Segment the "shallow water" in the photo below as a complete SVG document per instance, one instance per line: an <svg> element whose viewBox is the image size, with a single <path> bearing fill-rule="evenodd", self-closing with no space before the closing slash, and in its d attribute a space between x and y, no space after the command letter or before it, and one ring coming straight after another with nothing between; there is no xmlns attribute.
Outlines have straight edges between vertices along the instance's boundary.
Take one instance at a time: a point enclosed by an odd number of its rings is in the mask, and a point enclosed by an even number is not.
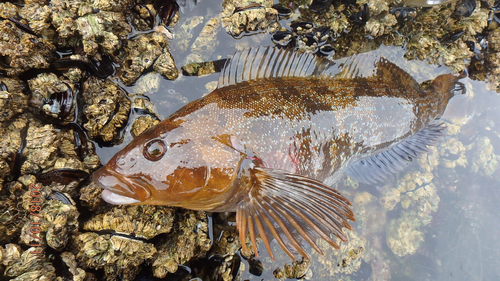
<svg viewBox="0 0 500 281"><path fill-rule="evenodd" d="M336 274L332 277L329 270L322 263L319 256L314 255L310 271L307 275L310 280L336 279L355 280L500 280L500 183L500 94L487 89L487 83L466 78L462 80L467 89L467 95L454 97L449 103L442 120L449 124L450 132L434 151L426 155L383 184L370 186L360 184L357 188L340 182L338 189L353 202L356 195L368 193L372 199L372 203L366 205L362 214L355 208L355 214L358 219L353 225L359 238L365 241L360 268L351 274ZM388 187L398 188L398 182L407 174L422 170L426 161L439 163L432 168L432 183L440 200L436 211L424 211L432 217L430 222L415 228L424 236L414 253L398 256L387 244L388 229L390 222L398 219L411 210L413 205L405 209L400 202L395 203L392 210L382 207L381 201ZM148 95L155 106L159 116L164 119L188 102L199 98L210 91L206 89L205 85L218 79L217 73L202 77L191 77L181 76L175 81L162 80L159 90ZM436 66L420 61L408 61L403 58L404 48L382 46L372 53L385 57L407 71L419 82L434 79L437 75L450 72L449 68ZM210 60L230 57L236 50L246 47L272 45L269 34L264 32L234 40L221 27L218 34L219 47L205 59ZM204 16L203 23L192 29L193 41L210 15L214 15L219 9L212 5L215 1L203 1L193 10L187 9L181 16L180 22L173 30L174 36L170 48L178 67L182 66L190 52L177 46L175 35L184 20L197 16ZM244 259L245 269L240 272L242 280L273 280L273 269L291 261L280 252L277 262L271 263L261 244L261 257L264 267L262 277L250 274L248 264ZM97 148L103 164L130 140L131 136L127 132L123 144L109 148ZM333 261L330 270L335 271L337 256L328 256L329 251L324 259ZM372 227L365 225L373 217L378 218ZM134 93L134 87L125 87L130 93ZM459 146L458 153L450 153Z"/></svg>

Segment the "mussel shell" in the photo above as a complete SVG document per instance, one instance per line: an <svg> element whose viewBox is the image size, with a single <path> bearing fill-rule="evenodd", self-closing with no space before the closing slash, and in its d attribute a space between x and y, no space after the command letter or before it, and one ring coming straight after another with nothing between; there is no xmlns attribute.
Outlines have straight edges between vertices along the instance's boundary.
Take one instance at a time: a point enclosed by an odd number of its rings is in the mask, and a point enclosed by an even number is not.
<svg viewBox="0 0 500 281"><path fill-rule="evenodd" d="M475 0L461 0L461 1L457 3L456 8L454 14L457 17L467 17L471 16L474 11L475 10L477 5Z"/></svg>
<svg viewBox="0 0 500 281"><path fill-rule="evenodd" d="M325 43L328 39L330 36L330 29L327 27L319 27L314 30L313 35L315 39L320 45Z"/></svg>
<svg viewBox="0 0 500 281"><path fill-rule="evenodd" d="M88 144L87 137L84 130L78 124L74 123L70 123L69 126L71 130L72 128L75 144L75 151L79 157L80 161L84 161L85 158L88 154L89 145Z"/></svg>
<svg viewBox="0 0 500 281"><path fill-rule="evenodd" d="M362 5L364 6L359 7L359 11L349 16L349 18L353 23L358 24L364 24L368 21L369 17L369 9L367 4Z"/></svg>
<svg viewBox="0 0 500 281"><path fill-rule="evenodd" d="M20 146L14 155L13 154L12 161L10 167L11 171L10 175L7 178L8 181L15 180L19 177L23 160L23 152L26 145L26 139L29 125L26 125L25 127L20 130L20 136L21 142Z"/></svg>
<svg viewBox="0 0 500 281"><path fill-rule="evenodd" d="M284 7L279 4L276 4L271 7L278 11L278 16L283 19L289 18L292 14L292 10L286 7Z"/></svg>
<svg viewBox="0 0 500 281"><path fill-rule="evenodd" d="M60 183L66 185L74 181L82 181L88 179L90 175L86 172L81 170L75 169L57 169L42 173L36 174L37 181L45 185L48 185L54 182Z"/></svg>
<svg viewBox="0 0 500 281"><path fill-rule="evenodd" d="M290 26L295 32L302 33L308 32L310 29L314 28L314 24L310 22L306 21L301 21L297 22L292 22L290 25Z"/></svg>
<svg viewBox="0 0 500 281"><path fill-rule="evenodd" d="M458 31L448 34L442 38L441 39L440 41L445 44L453 43L454 42L460 38L465 32L465 30L460 30L462 31Z"/></svg>
<svg viewBox="0 0 500 281"><path fill-rule="evenodd" d="M289 31L278 31L272 35L272 42L276 44L277 45L284 47L288 46L291 41L292 41L293 37L293 33Z"/></svg>
<svg viewBox="0 0 500 281"><path fill-rule="evenodd" d="M101 60L100 61L96 59L92 58L89 59L88 68L87 68L90 73L95 76L99 78L104 79L111 75L115 74L115 67L110 57L106 55L103 55Z"/></svg>
<svg viewBox="0 0 500 281"><path fill-rule="evenodd" d="M264 269L263 264L261 261L252 257L247 260L249 265L249 272L254 275L257 276L261 276L263 272Z"/></svg>
<svg viewBox="0 0 500 281"><path fill-rule="evenodd" d="M247 10L260 8L264 7L260 4L256 3L252 3L248 5L243 7L235 7L233 14L236 13Z"/></svg>
<svg viewBox="0 0 500 281"><path fill-rule="evenodd" d="M14 17L6 19L13 23L20 29L25 32L38 37L38 35L33 31L29 25L24 24ZM0 19L5 19L1 17L0 17Z"/></svg>
<svg viewBox="0 0 500 281"><path fill-rule="evenodd" d="M317 53L318 55L327 56L333 56L335 52L334 48L330 45L329 44L325 44L325 45L320 46Z"/></svg>
<svg viewBox="0 0 500 281"><path fill-rule="evenodd" d="M309 9L317 13L322 11L328 8L332 5L333 1L334 0L313 0L313 1L310 6L309 4Z"/></svg>
<svg viewBox="0 0 500 281"><path fill-rule="evenodd" d="M56 123L61 121L65 121L69 116L72 111L73 106L74 102L74 96L72 88L67 84L65 83L67 87L67 91L59 92L51 94L49 98L43 98L41 108L43 108L40 113L42 118L47 119L47 121ZM50 106L49 113L44 112L47 110L45 106ZM50 113L53 113L57 115L57 118L50 114Z"/></svg>
<svg viewBox="0 0 500 281"><path fill-rule="evenodd" d="M73 205L73 202L63 193L56 191L52 191L50 195L49 193L48 199L52 199L61 201L64 204L69 205Z"/></svg>
<svg viewBox="0 0 500 281"><path fill-rule="evenodd" d="M300 36L299 40L305 43L306 46L310 47L314 45L315 43L317 46L318 42L317 39L314 35L309 33L310 34L307 34Z"/></svg>
<svg viewBox="0 0 500 281"><path fill-rule="evenodd" d="M412 7L395 7L390 9L390 13L394 15L398 21L399 22L403 22L410 21L414 20L417 14L416 9Z"/></svg>
<svg viewBox="0 0 500 281"><path fill-rule="evenodd" d="M179 10L179 6L175 0L165 0L163 1L158 1L155 3L160 3L160 5L158 9L158 16L159 14L160 19L165 26L169 26L175 15Z"/></svg>
<svg viewBox="0 0 500 281"><path fill-rule="evenodd" d="M115 74L115 68L113 62L109 56L103 55L101 61L94 58L89 58L89 63L81 60L75 60L65 57L56 60L51 63L52 68L57 71L65 71L71 68L78 68L87 71L94 76L99 78L104 79L111 75Z"/></svg>
<svg viewBox="0 0 500 281"><path fill-rule="evenodd" d="M8 91L8 88L6 84L2 82L0 82L0 91Z"/></svg>

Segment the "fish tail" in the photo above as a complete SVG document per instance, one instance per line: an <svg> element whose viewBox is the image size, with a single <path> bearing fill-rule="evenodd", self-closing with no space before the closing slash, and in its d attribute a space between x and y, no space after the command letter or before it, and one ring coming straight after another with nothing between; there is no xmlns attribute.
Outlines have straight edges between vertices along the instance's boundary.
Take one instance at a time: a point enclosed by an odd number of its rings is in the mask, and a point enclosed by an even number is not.
<svg viewBox="0 0 500 281"><path fill-rule="evenodd" d="M442 97L443 97L447 100L456 95L465 94L466 91L464 83L459 82L460 79L467 77L467 73L468 72L464 71L458 74L444 74L439 76L434 79L427 90L428 94L437 94Z"/></svg>

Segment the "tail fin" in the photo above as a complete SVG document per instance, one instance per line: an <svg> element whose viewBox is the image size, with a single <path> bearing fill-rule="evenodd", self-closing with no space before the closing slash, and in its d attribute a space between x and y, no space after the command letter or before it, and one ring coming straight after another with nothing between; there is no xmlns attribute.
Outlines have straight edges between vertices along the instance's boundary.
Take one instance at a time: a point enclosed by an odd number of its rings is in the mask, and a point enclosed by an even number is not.
<svg viewBox="0 0 500 281"><path fill-rule="evenodd" d="M447 99L449 99L455 95L465 94L466 90L464 84L457 80L467 77L467 73L468 72L464 71L458 74L444 74L439 76L434 79L427 89L428 94L438 94L442 95Z"/></svg>

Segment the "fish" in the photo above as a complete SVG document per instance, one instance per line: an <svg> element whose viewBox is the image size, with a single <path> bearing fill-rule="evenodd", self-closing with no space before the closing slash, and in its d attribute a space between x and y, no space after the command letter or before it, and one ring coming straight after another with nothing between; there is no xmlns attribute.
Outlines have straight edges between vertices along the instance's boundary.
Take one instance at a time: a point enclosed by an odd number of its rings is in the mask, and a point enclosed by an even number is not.
<svg viewBox="0 0 500 281"><path fill-rule="evenodd" d="M303 248L306 243L323 255L316 241L323 239L335 248L340 248L335 237L345 242L347 238L344 228L353 231L351 223L356 220L349 200L333 187L345 172L360 182L371 183L384 179L398 171L442 137L445 127L439 120L451 98L465 91L459 74L442 74L424 88L406 72L385 58L372 55L359 55L335 61L305 53L270 47L260 47L238 51L225 65L220 74L217 88L209 94L186 105L154 127L133 139L126 147L111 158L107 164L93 173L93 180L104 188L102 198L110 204L143 204L176 206L188 209L215 212L236 212L236 223L243 251L248 251L245 237L249 236L254 254L258 257L256 238L258 234L271 258L275 259L270 243L274 240L294 260L300 256L310 259L310 254Z"/></svg>

